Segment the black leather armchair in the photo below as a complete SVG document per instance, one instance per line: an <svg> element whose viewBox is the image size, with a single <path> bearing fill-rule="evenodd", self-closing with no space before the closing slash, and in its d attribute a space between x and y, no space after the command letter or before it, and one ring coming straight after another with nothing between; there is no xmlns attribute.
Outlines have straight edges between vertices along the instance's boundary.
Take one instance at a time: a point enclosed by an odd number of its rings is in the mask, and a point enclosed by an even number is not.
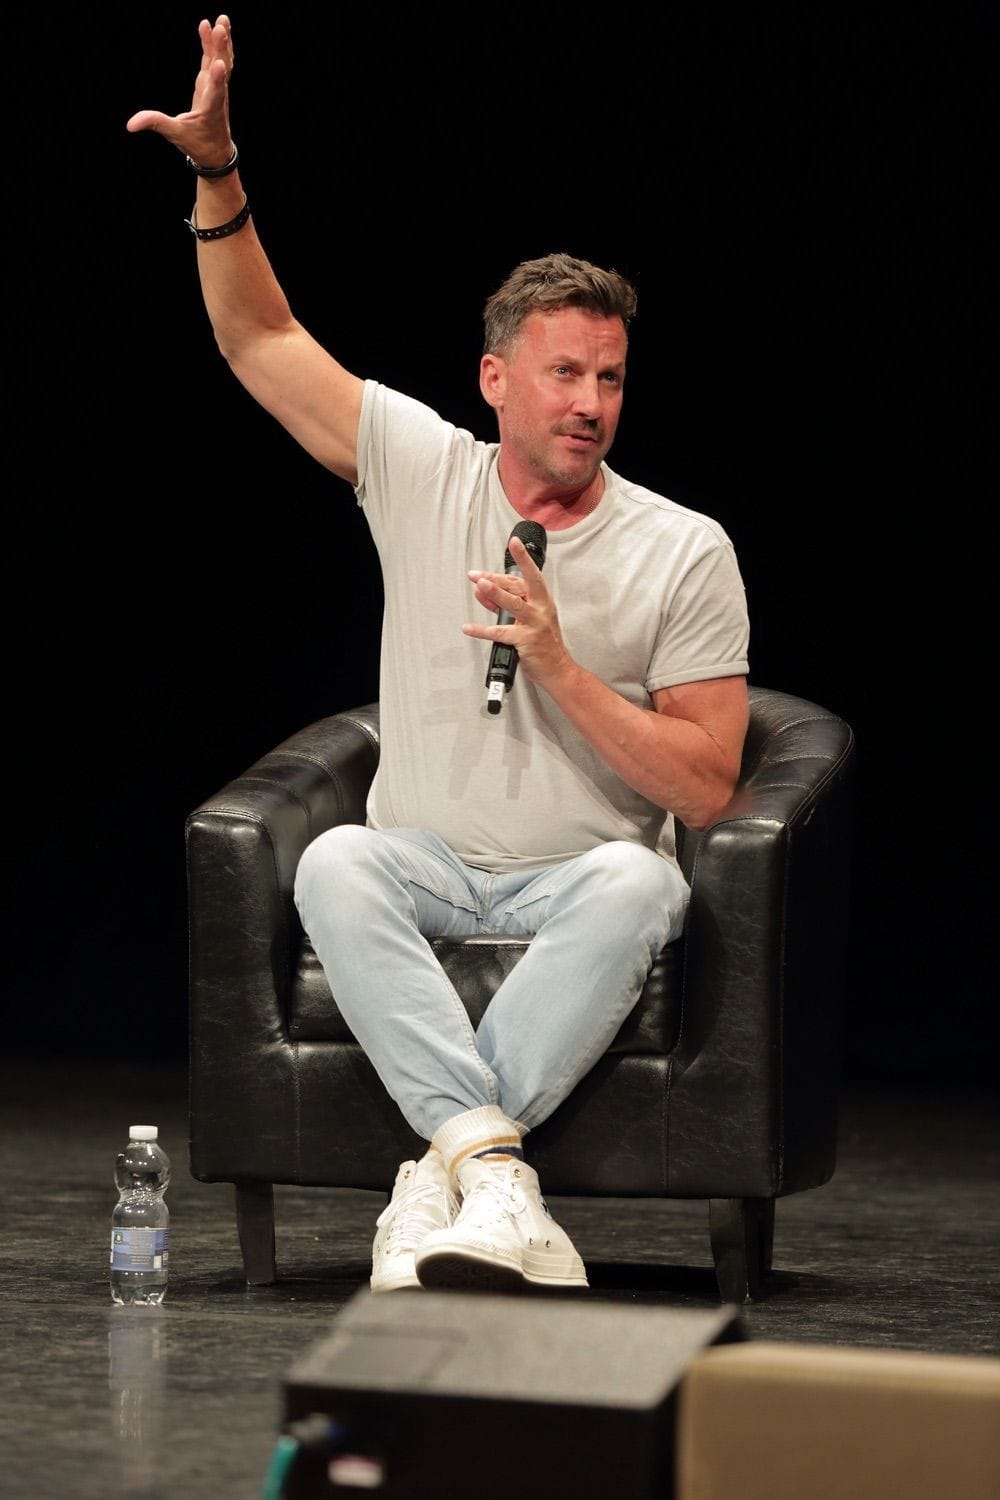
<svg viewBox="0 0 1000 1500"><path fill-rule="evenodd" d="M760 1296L771 1262L776 1198L826 1183L835 1167L855 737L846 721L815 703L755 685L739 790L724 813L700 834L678 827L678 854L693 889L685 935L664 950L612 1048L553 1115L530 1134L527 1147L549 1195L704 1199L721 1299L740 1302ZM344 1023L296 913L292 895L296 865L308 842L335 823L364 821L366 793L379 755L378 705L371 704L324 718L293 735L191 813L186 823L190 962L190 1164L196 1180L235 1184L237 1222L246 1277L251 1285L275 1281L274 1183L389 1190L399 1162L423 1150ZM524 948L524 942L492 938L436 942L436 951L475 1020Z"/></svg>

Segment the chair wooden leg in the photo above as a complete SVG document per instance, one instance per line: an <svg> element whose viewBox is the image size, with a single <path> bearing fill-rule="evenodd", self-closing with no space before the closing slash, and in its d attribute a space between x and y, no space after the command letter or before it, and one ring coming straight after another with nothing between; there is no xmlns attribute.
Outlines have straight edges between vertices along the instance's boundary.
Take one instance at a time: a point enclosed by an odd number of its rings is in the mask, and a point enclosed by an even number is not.
<svg viewBox="0 0 1000 1500"><path fill-rule="evenodd" d="M277 1280L275 1241L273 1184L264 1182L243 1181L235 1184L237 1226L246 1280L249 1285L267 1285Z"/></svg>
<svg viewBox="0 0 1000 1500"><path fill-rule="evenodd" d="M743 1303L757 1300L763 1293L763 1284L771 1269L774 1227L774 1200L766 1198L711 1199L709 1204L711 1241L717 1279L723 1302Z"/></svg>

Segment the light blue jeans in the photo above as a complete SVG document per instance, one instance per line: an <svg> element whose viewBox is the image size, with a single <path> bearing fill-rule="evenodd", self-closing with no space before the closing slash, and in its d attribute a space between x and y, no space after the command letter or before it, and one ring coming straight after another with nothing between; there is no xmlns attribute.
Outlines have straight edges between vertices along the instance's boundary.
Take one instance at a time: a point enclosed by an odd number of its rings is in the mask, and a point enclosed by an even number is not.
<svg viewBox="0 0 1000 1500"><path fill-rule="evenodd" d="M603 1054L636 1001L661 946L681 933L690 891L678 868L645 847L615 841L568 860L499 875L464 865L436 835L417 829L376 830L345 824L319 835L305 850L296 876L295 903L341 1013L413 1130L428 1140L449 1117L488 1104L498 1105L510 1119L529 1129L546 1118ZM497 934L533 940L491 1001L475 1029L427 939Z"/></svg>

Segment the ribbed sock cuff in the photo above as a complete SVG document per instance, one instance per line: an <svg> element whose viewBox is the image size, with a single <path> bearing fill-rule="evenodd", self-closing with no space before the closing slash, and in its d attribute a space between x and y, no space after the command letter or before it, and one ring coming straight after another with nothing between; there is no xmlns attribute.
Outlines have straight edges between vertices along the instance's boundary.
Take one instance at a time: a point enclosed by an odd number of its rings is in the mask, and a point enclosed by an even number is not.
<svg viewBox="0 0 1000 1500"><path fill-rule="evenodd" d="M526 1131L523 1127L508 1118L497 1105L486 1105L454 1116L439 1127L432 1138L431 1146L442 1154L450 1175L454 1178L457 1167L470 1158L487 1152L506 1153L519 1157L523 1155L521 1140Z"/></svg>

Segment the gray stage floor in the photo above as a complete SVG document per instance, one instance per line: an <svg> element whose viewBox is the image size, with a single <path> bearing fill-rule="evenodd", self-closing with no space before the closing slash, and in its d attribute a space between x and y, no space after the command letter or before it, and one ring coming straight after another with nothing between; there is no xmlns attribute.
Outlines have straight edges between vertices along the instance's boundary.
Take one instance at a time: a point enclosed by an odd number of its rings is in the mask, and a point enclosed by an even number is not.
<svg viewBox="0 0 1000 1500"><path fill-rule="evenodd" d="M187 1168L186 1081L183 1066L147 1072L130 1067L14 1060L0 1067L0 1269L2 1273L0 1389L0 1493L14 1500L106 1500L110 1496L253 1500L261 1496L281 1427L284 1383L295 1360L330 1334L345 1303L367 1292L371 1236L384 1194L277 1187L277 1247L282 1279L272 1287L248 1290L242 1282L231 1187L193 1182ZM747 1337L976 1355L1000 1354L1000 1114L995 1099L868 1090L844 1093L837 1172L826 1187L778 1201L774 1274L766 1298L738 1310ZM551 1206L585 1258L591 1282L588 1301L702 1311L718 1308L705 1204L552 1199ZM115 1308L109 1300L107 1266L114 1160L129 1122L159 1123L161 1140L171 1156L171 1279L166 1302L157 1310Z"/></svg>

